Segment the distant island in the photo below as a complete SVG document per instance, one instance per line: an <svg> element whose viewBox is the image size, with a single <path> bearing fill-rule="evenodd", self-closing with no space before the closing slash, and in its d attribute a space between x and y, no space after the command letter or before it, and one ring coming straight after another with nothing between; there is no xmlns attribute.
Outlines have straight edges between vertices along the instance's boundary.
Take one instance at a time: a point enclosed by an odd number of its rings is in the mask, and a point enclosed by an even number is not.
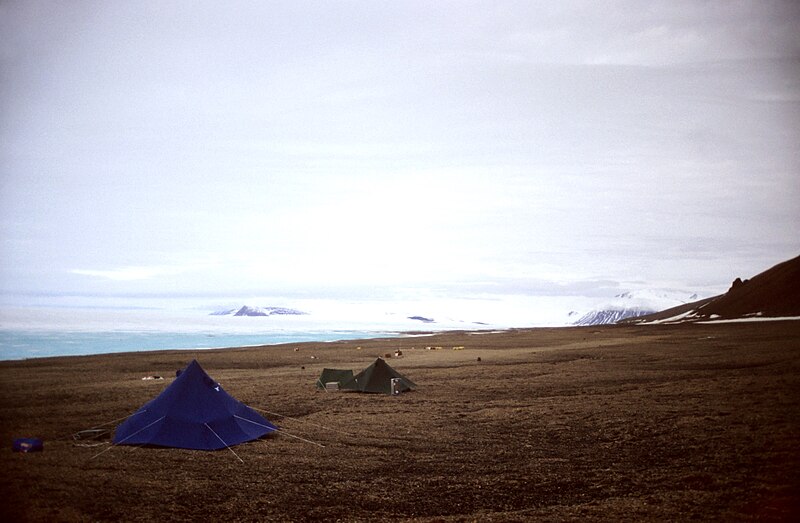
<svg viewBox="0 0 800 523"><path fill-rule="evenodd" d="M218 316L239 316L262 317L277 315L305 315L308 313L294 309L282 307L252 307L244 305L240 308L213 312L209 315Z"/></svg>

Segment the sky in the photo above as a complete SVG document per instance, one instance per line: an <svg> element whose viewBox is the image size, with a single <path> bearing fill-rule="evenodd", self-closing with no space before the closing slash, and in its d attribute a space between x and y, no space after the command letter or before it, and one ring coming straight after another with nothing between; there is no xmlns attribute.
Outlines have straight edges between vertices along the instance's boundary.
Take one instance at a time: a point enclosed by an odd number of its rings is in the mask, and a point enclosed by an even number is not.
<svg viewBox="0 0 800 523"><path fill-rule="evenodd" d="M92 297L295 296L358 299L499 296L607 296L637 288L673 288L722 293L735 277L750 277L800 253L800 6L793 1L520 1L335 1L331 2L105 1L46 2L0 1L0 301L13 302L81 301Z"/></svg>

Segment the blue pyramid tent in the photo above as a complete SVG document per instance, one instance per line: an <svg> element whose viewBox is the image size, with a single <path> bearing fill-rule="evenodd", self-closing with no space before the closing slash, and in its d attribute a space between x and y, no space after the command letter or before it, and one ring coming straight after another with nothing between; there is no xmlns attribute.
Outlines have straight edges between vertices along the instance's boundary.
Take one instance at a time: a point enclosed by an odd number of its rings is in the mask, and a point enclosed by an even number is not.
<svg viewBox="0 0 800 523"><path fill-rule="evenodd" d="M161 394L144 405L116 428L113 444L148 445L205 450L216 450L256 439L278 429L260 415L225 392L219 384L209 377L196 360L193 360Z"/></svg>

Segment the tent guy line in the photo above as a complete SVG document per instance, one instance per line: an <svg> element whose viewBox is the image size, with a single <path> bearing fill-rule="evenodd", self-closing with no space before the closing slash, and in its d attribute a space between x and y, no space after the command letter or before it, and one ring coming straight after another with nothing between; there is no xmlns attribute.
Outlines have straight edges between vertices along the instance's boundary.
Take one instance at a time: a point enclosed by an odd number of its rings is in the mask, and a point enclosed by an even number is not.
<svg viewBox="0 0 800 523"><path fill-rule="evenodd" d="M323 429L338 432L344 434L348 436L353 436L353 434L337 429L316 423L311 421L293 417L286 415L261 409L248 405L248 407L254 410L268 414L300 422L305 423L319 427Z"/></svg>
<svg viewBox="0 0 800 523"><path fill-rule="evenodd" d="M275 431L279 433L299 440L308 443L318 446L322 448L326 448L327 447L323 444L306 439L289 433L282 429L276 427Z"/></svg>
<svg viewBox="0 0 800 523"><path fill-rule="evenodd" d="M209 423L204 423L207 428L221 441L230 452L234 454L241 463L245 463L244 462L235 452L208 424ZM238 418L240 417L238 416L234 416ZM245 418L241 418L239 419L243 419ZM245 420L248 421L250 420Z"/></svg>
<svg viewBox="0 0 800 523"><path fill-rule="evenodd" d="M324 448L325 445L309 440L300 437L292 434L280 428L276 427L271 431L276 431L282 434L299 439L303 441L317 445ZM235 414L234 417L257 425L263 427L267 427L261 424L241 417Z"/></svg>
<svg viewBox="0 0 800 523"><path fill-rule="evenodd" d="M56 441L68 440L68 437L74 440L75 436L83 432L94 430L113 424L126 419L135 415L142 413L146 411L146 408L132 413L120 418L115 419L98 425L93 426L87 429L84 429L54 438L55 442Z"/></svg>
<svg viewBox="0 0 800 523"><path fill-rule="evenodd" d="M102 454L106 452L115 446L122 444L125 441L131 438L140 432L141 432L153 425L154 425L164 419L167 416L165 415L145 426L140 429L132 434L129 435L125 438L117 442L113 442L111 446L108 447L102 451L89 459L94 459Z"/></svg>

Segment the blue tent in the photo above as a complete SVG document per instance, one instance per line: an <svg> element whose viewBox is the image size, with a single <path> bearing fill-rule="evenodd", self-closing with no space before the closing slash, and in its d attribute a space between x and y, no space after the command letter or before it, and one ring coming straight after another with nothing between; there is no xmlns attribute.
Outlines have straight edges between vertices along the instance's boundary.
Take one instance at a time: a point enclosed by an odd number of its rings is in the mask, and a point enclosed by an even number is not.
<svg viewBox="0 0 800 523"><path fill-rule="evenodd" d="M257 439L278 429L260 415L225 392L222 387L206 374L197 361L193 360L179 376L157 397L144 405L116 428L113 444L148 445L205 450L215 450Z"/></svg>

